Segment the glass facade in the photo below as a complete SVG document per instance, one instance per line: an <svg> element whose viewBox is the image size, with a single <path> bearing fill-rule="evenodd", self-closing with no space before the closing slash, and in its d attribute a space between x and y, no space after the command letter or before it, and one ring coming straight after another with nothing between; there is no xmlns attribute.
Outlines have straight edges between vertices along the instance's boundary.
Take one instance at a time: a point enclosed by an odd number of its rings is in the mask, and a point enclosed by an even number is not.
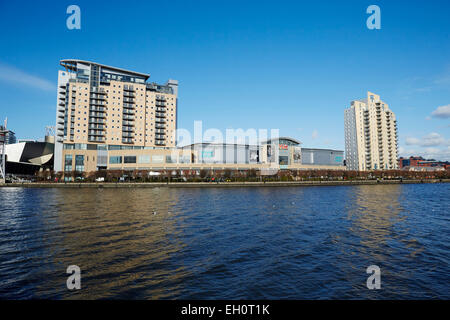
<svg viewBox="0 0 450 320"><path fill-rule="evenodd" d="M144 163L142 164L150 163L150 155L142 155L138 157L138 163Z"/></svg>
<svg viewBox="0 0 450 320"><path fill-rule="evenodd" d="M175 156L170 155L166 156L166 163L177 163L177 157Z"/></svg>
<svg viewBox="0 0 450 320"><path fill-rule="evenodd" d="M82 172L84 171L84 155L76 155L75 158L75 171Z"/></svg>
<svg viewBox="0 0 450 320"><path fill-rule="evenodd" d="M152 162L155 163L164 163L164 156L162 155L153 155L152 158Z"/></svg>
<svg viewBox="0 0 450 320"><path fill-rule="evenodd" d="M72 171L72 165L73 159L72 155L67 155L66 154L65 159L64 171L68 172Z"/></svg>
<svg viewBox="0 0 450 320"><path fill-rule="evenodd" d="M136 163L136 156L124 156L124 163L134 163L132 164Z"/></svg>
<svg viewBox="0 0 450 320"><path fill-rule="evenodd" d="M112 164L121 164L122 162L122 157L120 156L110 156L109 159L109 163Z"/></svg>

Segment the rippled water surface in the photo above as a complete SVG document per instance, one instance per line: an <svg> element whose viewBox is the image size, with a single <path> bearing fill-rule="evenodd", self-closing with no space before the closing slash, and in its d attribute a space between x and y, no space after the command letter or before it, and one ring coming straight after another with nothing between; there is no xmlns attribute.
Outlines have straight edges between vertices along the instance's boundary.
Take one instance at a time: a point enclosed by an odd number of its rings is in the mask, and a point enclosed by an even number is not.
<svg viewBox="0 0 450 320"><path fill-rule="evenodd" d="M0 188L0 298L15 299L95 299L99 298L148 299L330 299L338 298L407 299L450 298L450 184L425 184L419 185L338 186L320 187L264 188L108 189L36 189ZM366 267L374 264L381 268L382 290L368 290L366 286ZM68 265L78 265L82 271L81 291L69 291L66 287Z"/></svg>

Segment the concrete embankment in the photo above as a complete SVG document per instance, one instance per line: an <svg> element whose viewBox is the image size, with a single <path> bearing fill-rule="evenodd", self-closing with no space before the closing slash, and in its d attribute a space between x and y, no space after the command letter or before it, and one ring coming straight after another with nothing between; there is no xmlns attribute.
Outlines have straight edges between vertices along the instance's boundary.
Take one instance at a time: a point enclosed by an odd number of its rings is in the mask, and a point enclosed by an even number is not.
<svg viewBox="0 0 450 320"><path fill-rule="evenodd" d="M14 183L0 184L0 187L44 188L150 188L159 187L178 188L229 187L283 187L306 186L335 186L358 185L381 185L404 184L440 183L449 183L450 179L426 179L422 180L374 180L360 181L356 180L350 181L293 181L283 182L279 181L273 182L223 182L219 183L211 182L173 182L169 183L165 182L137 183L89 183L85 182L81 183Z"/></svg>

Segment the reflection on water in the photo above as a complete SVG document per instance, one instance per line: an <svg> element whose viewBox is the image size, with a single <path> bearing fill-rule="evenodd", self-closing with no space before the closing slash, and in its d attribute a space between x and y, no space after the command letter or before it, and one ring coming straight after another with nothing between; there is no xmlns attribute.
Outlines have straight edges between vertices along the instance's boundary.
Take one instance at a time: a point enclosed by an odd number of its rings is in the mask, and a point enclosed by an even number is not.
<svg viewBox="0 0 450 320"><path fill-rule="evenodd" d="M381 298L449 298L449 188L446 184L335 187L170 189L164 188L134 189L34 189L0 188L0 298L24 298L88 299L107 298L140 299L220 299ZM82 289L77 291L66 290L66 267L77 264L82 270ZM380 266L382 274L382 290L368 290L365 285L368 276L364 271L371 264Z"/></svg>

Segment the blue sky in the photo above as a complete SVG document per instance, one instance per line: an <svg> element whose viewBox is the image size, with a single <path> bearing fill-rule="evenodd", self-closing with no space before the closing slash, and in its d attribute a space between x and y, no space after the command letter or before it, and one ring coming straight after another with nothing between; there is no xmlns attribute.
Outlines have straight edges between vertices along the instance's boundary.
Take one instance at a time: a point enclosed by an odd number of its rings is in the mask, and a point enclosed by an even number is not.
<svg viewBox="0 0 450 320"><path fill-rule="evenodd" d="M401 155L411 154L450 160L450 5L449 1L183 1L129 1L36 1L30 2L0 1L0 119L8 117L9 128L20 138L42 139L45 125L53 125L55 120L57 72L60 58L78 58L149 73L153 82L164 82L169 78L180 80L178 127L192 130L194 120L203 120L203 128L217 128L224 131L228 128L280 128L280 134L300 139L305 147L344 148L343 112L351 100L364 98L368 90L380 94L398 117ZM81 9L81 30L68 30L66 26L66 7L76 3ZM381 30L369 30L366 26L366 7L376 3L381 9Z"/></svg>

